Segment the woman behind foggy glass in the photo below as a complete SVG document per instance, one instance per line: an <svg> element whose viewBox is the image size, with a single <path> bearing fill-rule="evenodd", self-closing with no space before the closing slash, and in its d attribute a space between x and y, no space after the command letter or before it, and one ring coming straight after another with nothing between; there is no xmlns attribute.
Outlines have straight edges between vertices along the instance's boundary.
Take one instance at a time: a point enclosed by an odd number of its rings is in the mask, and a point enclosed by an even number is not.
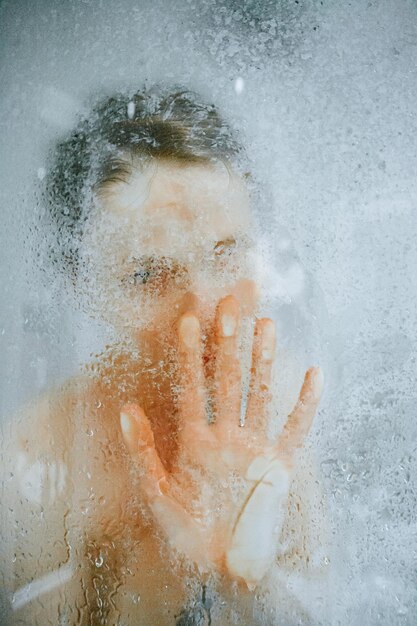
<svg viewBox="0 0 417 626"><path fill-rule="evenodd" d="M296 404L278 438L269 438L268 423L277 403L271 382L275 345L275 325L259 311L259 286L253 273L256 225L250 209L249 193L239 170L240 146L213 106L204 104L191 92L152 89L132 96L117 95L100 103L56 149L54 164L46 178L46 196L57 240L50 252L51 263L63 271L81 297L88 300L90 313L111 324L121 338L78 377L33 403L10 422L5 446L10 458L4 482L8 512L6 578L15 623L40 624L154 624L243 623L251 624L285 617L287 624L306 619L315 599L307 584L322 577L324 558L321 549L320 496L311 462L300 454L320 398L323 377L318 366L308 369ZM241 363L243 353L250 355L249 390L245 398ZM297 582L284 591L287 576L295 573ZM295 397L302 381L294 381Z"/></svg>

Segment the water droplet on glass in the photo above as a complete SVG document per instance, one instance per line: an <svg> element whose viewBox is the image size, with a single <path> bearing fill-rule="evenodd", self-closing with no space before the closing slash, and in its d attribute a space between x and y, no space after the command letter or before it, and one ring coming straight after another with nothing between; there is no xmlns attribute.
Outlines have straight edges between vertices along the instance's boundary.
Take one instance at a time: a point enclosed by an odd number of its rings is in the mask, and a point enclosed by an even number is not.
<svg viewBox="0 0 417 626"><path fill-rule="evenodd" d="M234 86L235 91L237 95L239 95L243 92L245 85L244 80L242 77L238 77L235 81Z"/></svg>
<svg viewBox="0 0 417 626"><path fill-rule="evenodd" d="M135 104L132 100L128 103L127 112L128 117L130 120L134 118L135 112Z"/></svg>

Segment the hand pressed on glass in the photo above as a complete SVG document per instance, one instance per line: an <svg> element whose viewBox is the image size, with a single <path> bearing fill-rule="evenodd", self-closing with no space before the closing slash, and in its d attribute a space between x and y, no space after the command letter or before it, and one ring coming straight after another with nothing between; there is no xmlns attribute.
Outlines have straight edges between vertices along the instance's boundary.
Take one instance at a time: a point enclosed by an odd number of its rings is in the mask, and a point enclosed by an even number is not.
<svg viewBox="0 0 417 626"><path fill-rule="evenodd" d="M257 320L254 335L250 386L244 425L240 424L242 394L241 371L238 352L239 304L232 295L220 300L216 313L214 363L212 381L206 380L203 364L203 348L199 321L195 313L186 313L181 317L178 327L178 350L180 385L178 434L179 458L173 470L168 472L158 455L151 426L143 410L137 405L129 404L122 408L121 423L125 443L141 472L141 488L155 518L170 544L193 561L202 569L213 567L251 585L255 584L263 578L273 562L283 521L296 450L303 445L319 402L323 382L321 369L315 366L307 371L298 401L276 442L268 438L268 407L271 397L269 389L275 348L275 329L273 321L265 318ZM209 424L206 415L209 386L212 391L215 421Z"/></svg>

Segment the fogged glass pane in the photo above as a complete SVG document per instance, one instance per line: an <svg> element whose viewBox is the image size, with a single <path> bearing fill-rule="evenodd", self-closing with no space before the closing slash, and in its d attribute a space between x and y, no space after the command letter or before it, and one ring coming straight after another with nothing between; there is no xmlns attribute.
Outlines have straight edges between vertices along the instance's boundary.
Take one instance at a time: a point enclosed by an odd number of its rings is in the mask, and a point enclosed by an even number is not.
<svg viewBox="0 0 417 626"><path fill-rule="evenodd" d="M416 129L415 4L192 0L181 2L123 0L117 3L84 1L4 2L0 3L2 60L1 231L1 592L1 624L246 625L412 625L415 619L415 398Z"/></svg>

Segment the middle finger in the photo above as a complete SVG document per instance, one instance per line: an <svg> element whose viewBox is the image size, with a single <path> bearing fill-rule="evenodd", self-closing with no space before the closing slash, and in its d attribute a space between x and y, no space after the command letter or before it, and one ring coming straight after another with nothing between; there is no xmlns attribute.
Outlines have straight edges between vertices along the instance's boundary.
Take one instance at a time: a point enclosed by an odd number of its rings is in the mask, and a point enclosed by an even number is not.
<svg viewBox="0 0 417 626"><path fill-rule="evenodd" d="M239 427L241 399L241 368L238 353L238 331L240 318L239 305L234 296L227 296L220 301L216 312L215 329L216 351L214 391L215 409L215 430L219 437L229 439Z"/></svg>
<svg viewBox="0 0 417 626"><path fill-rule="evenodd" d="M258 319L255 326L252 355L251 376L247 408L245 419L245 429L253 434L265 433L267 426L268 408L271 398L270 388L272 367L275 354L275 326L274 321L268 318Z"/></svg>

